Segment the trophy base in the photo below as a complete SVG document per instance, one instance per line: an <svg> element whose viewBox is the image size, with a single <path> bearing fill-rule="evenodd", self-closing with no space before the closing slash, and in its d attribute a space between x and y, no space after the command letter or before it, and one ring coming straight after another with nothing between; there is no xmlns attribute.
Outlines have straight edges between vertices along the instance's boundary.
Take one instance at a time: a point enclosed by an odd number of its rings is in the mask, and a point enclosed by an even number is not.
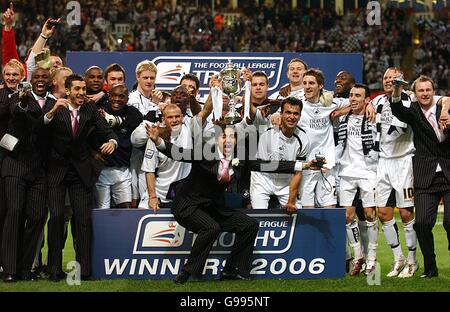
<svg viewBox="0 0 450 312"><path fill-rule="evenodd" d="M239 115L226 115L224 118L225 124L229 125L233 125L239 123L241 120L242 122L242 117Z"/></svg>

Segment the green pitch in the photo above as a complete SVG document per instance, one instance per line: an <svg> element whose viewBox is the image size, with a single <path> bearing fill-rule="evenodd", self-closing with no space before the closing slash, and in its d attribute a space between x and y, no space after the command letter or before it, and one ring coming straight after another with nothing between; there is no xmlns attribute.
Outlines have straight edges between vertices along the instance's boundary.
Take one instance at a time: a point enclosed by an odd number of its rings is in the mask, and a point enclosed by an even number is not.
<svg viewBox="0 0 450 312"><path fill-rule="evenodd" d="M347 276L341 279L296 279L286 280L274 279L270 280L234 281L221 282L215 281L192 281L180 286L175 284L171 280L157 281L133 280L108 280L83 282L78 286L68 286L65 280L56 283L45 280L7 284L0 281L0 292L33 292L40 291L85 292L93 291L104 292L149 292L153 291L164 292L256 292L303 292L307 291L320 292L333 292L337 291L352 292L393 292L446 292L450 291L450 256L447 248L448 244L445 231L442 225L442 215L439 215L437 224L434 229L436 253L439 271L439 277L431 279L422 279L418 276L423 272L423 259L418 245L418 257L420 265L419 270L414 277L408 279L388 278L386 276L390 269L392 260L392 254L384 239L384 235L380 232L378 250L378 260L381 266L380 280L367 281L366 276L362 274L356 277ZM64 256L64 268L66 263L75 259L71 237L67 241ZM399 231L405 257L407 250L404 243L403 230ZM401 228L401 221L398 226Z"/></svg>

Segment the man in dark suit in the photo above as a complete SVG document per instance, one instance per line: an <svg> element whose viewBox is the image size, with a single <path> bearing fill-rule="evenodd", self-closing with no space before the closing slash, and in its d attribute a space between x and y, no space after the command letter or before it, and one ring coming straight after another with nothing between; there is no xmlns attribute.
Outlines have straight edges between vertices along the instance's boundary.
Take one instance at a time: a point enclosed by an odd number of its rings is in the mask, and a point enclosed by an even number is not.
<svg viewBox="0 0 450 312"><path fill-rule="evenodd" d="M65 82L67 99L59 99L44 117L44 123L48 125L50 144L50 149L48 175L48 182L49 188L48 195L50 214L50 218L48 226L49 246L48 264L49 280L57 281L64 277L62 270L62 255L64 231L64 206L66 190L68 189L75 222L75 231L77 235L77 241L75 245L77 262L81 265L81 280L89 280L91 273L91 238L92 234L91 213L93 206L93 187L97 179L96 171L89 150L89 144L87 138L92 130L100 138L110 140L100 146L100 152L108 155L113 153L117 146L117 136L99 113L94 103L87 102L86 95L86 83L80 75L70 75Z"/></svg>
<svg viewBox="0 0 450 312"><path fill-rule="evenodd" d="M159 138L157 127L146 126L148 135L152 139L159 150L175 160L191 162L192 166L190 173L176 188L176 195L171 210L175 218L179 224L198 235L192 247L190 255L181 272L174 280L175 283L181 284L186 282L191 275L197 276L201 275L209 253L220 232L224 231L237 234L232 250L220 275L220 280L231 279L244 279L250 267L255 240L258 230L258 224L256 220L248 216L244 212L226 207L224 196L225 190L234 179L240 180L245 168L255 171L290 173L314 166L315 160L308 163L282 161L276 162L256 160L241 160L234 158L237 139L235 130L231 127L216 130L216 143L212 146L201 146L200 158L195 150L183 149ZM201 155L201 151L208 151L210 156L208 160L206 152Z"/></svg>
<svg viewBox="0 0 450 312"><path fill-rule="evenodd" d="M392 112L398 119L411 125L414 133L414 143L416 150L413 160L414 188L415 187L414 201L416 209L416 221L414 226L424 259L424 273L420 276L430 278L438 276L434 247L434 240L432 230L436 222L438 206L441 198L444 197L444 217L443 224L450 243L450 140L448 131L440 129L437 122L441 114L441 106L433 104L434 83L428 76L420 76L413 84L412 88L418 102L413 102L409 108L403 106L401 102L401 82L397 82L391 101Z"/></svg>
<svg viewBox="0 0 450 312"><path fill-rule="evenodd" d="M13 93L17 91L18 84L23 78L25 74L25 70L22 64L17 59L12 59L4 65L2 71L2 75L3 81L0 85L0 139L7 133L10 116L10 100ZM2 239L4 219L6 214L6 201L4 195L4 185L3 178L0 178L0 243ZM1 169L2 162L7 152L4 148L0 147L0 167ZM2 262L1 247L0 250L0 268L2 268Z"/></svg>
<svg viewBox="0 0 450 312"><path fill-rule="evenodd" d="M40 122L45 111L54 104L55 100L48 91L51 84L50 74L47 69L38 68L31 74L32 91L23 95L21 99L16 93L10 98L10 118L7 132L19 140L13 150L7 153L3 163L1 173L5 183L5 190L7 210L2 240L2 252L4 272L3 281L12 282L18 279L31 280L36 279L31 270L40 232L43 230L47 215L46 199L47 191L47 185L45 167L47 144L46 133Z"/></svg>

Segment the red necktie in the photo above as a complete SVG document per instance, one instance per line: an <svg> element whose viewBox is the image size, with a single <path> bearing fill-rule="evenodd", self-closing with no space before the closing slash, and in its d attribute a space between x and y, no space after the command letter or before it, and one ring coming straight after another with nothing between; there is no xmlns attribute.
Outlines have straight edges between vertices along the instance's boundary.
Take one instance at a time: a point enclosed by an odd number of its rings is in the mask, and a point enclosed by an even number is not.
<svg viewBox="0 0 450 312"><path fill-rule="evenodd" d="M72 120L72 133L75 138L75 134L76 135L78 128L79 124L77 116L78 114L78 110L73 109L71 112Z"/></svg>
<svg viewBox="0 0 450 312"><path fill-rule="evenodd" d="M425 116L433 128L440 143L441 142L442 142L444 138L438 127L437 122L435 118L433 113L431 111L427 111L426 113L425 111Z"/></svg>
<svg viewBox="0 0 450 312"><path fill-rule="evenodd" d="M40 105L41 109L42 109L45 104L45 99L38 99L38 104Z"/></svg>
<svg viewBox="0 0 450 312"><path fill-rule="evenodd" d="M230 161L225 159L220 159L222 166L219 177L218 178L220 183L226 183L230 181L231 179L228 168L229 168L229 165Z"/></svg>

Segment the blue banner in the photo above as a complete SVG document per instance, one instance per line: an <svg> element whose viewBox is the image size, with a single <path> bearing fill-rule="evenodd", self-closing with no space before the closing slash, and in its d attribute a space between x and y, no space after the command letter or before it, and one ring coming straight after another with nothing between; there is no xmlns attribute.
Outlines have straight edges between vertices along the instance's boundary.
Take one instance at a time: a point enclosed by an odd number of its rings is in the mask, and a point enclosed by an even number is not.
<svg viewBox="0 0 450 312"><path fill-rule="evenodd" d="M156 215L151 210L141 209L94 209L93 214L93 277L101 279L129 278L134 279L170 279L178 274L189 254L195 235L178 224L170 213L169 209L160 209ZM333 209L302 209L290 217L282 210L247 210L248 214L257 219L259 223L259 232L256 239L251 271L251 278L336 278L345 276L345 209L337 208ZM215 242L203 272L205 279L214 279L218 277L234 242L234 234L223 232Z"/></svg>
<svg viewBox="0 0 450 312"><path fill-rule="evenodd" d="M325 74L325 89L334 90L334 80L337 73L342 70L347 70L353 74L357 82L362 82L363 66L363 55L359 53L206 53L156 52L67 52L67 59L68 65L74 72L83 74L88 67L96 65L104 69L111 63L120 63L126 71L126 84L130 89L135 81L135 67L141 61L147 59L153 61L157 66L158 70L156 82L156 87L161 90L171 90L180 83L181 77L186 73L195 73L200 81L200 92L202 100L209 92L209 82L211 75L219 73L230 58L239 68L246 67L254 71L260 70L265 72L269 78L269 95L279 90L284 84L288 83L287 74L287 65L292 58L300 58L306 62L308 66L320 68Z"/></svg>

